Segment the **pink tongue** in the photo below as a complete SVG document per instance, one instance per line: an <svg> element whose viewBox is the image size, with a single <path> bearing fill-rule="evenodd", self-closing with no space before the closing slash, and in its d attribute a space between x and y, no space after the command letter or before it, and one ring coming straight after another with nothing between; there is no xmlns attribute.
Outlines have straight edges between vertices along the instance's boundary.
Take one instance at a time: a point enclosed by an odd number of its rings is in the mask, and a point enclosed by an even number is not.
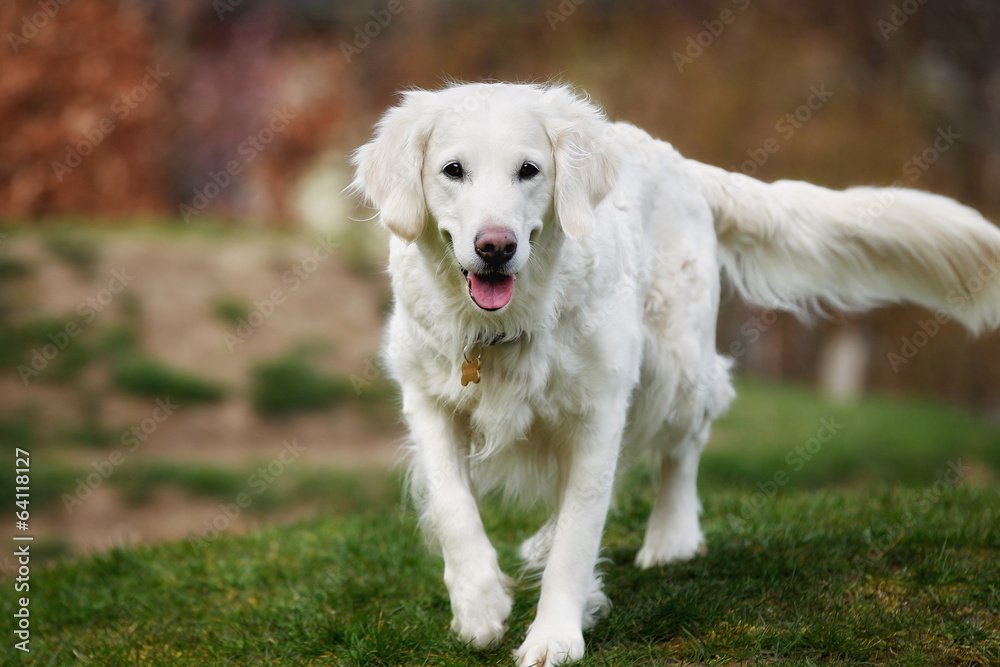
<svg viewBox="0 0 1000 667"><path fill-rule="evenodd" d="M468 280L470 295L479 307L489 310L493 310L501 308L509 303L512 297L515 278L509 275L496 274L481 275L469 272Z"/></svg>

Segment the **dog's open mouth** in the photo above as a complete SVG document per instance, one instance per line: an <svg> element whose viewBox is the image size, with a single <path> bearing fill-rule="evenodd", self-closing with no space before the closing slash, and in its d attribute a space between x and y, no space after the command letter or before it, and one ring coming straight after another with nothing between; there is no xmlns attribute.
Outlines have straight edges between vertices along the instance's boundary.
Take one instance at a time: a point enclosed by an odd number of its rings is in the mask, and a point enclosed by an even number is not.
<svg viewBox="0 0 1000 667"><path fill-rule="evenodd" d="M512 298L515 280L515 276L506 274L498 273L476 274L463 269L468 285L469 293L476 305L485 310L497 310L507 305Z"/></svg>

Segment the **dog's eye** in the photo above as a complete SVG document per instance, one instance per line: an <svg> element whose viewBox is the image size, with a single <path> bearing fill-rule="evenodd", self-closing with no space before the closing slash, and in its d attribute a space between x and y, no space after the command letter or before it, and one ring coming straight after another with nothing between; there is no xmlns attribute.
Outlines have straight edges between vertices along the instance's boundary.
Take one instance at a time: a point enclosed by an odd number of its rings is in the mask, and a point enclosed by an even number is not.
<svg viewBox="0 0 1000 667"><path fill-rule="evenodd" d="M443 169L443 173L450 178L456 180L461 179L464 175L464 171L462 165L458 162L453 162L446 165Z"/></svg>
<svg viewBox="0 0 1000 667"><path fill-rule="evenodd" d="M521 180L529 180L539 173L538 167L528 161L522 164L517 176Z"/></svg>

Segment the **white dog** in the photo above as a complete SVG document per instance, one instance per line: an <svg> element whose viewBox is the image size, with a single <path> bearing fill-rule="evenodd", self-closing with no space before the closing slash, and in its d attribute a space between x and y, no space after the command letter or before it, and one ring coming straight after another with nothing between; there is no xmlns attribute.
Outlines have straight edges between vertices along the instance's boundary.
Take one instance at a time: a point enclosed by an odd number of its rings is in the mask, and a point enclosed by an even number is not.
<svg viewBox="0 0 1000 667"><path fill-rule="evenodd" d="M728 360L714 349L721 268L743 298L762 306L802 312L819 308L858 310L903 299L945 312L976 332L1000 326L1000 232L975 211L944 197L900 188L854 188L839 192L797 181L762 182L686 159L669 145L628 124L608 122L600 109L565 86L498 84L456 85L436 92L412 90L378 122L373 138L355 153L355 189L377 208L391 234L390 271L395 300L384 357L402 391L403 411L411 433L411 487L427 539L442 552L455 632L475 648L496 645L505 631L512 597L478 513L477 494L498 486L529 500L542 496L553 504L553 516L520 550L528 566L543 569L537 615L516 655L519 665L555 665L579 660L584 654L583 632L608 605L595 568L618 463L644 457L660 467L659 489L636 564L642 568L693 558L703 547L696 484L697 465L713 421L733 399Z"/></svg>

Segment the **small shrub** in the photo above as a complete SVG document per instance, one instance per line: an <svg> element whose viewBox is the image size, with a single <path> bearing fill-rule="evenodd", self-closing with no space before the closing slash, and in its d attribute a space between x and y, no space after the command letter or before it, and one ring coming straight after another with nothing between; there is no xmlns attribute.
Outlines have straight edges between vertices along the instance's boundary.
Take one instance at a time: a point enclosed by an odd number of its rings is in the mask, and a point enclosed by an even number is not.
<svg viewBox="0 0 1000 667"><path fill-rule="evenodd" d="M109 355L113 359L118 359L132 354L138 349L139 335L136 329L131 326L117 326L106 331L102 338L99 346L102 353Z"/></svg>
<svg viewBox="0 0 1000 667"><path fill-rule="evenodd" d="M216 402L224 397L224 389L220 385L193 375L173 370L155 360L141 356L132 356L121 360L116 364L113 374L113 381L116 387L123 391L135 394L154 397L168 396L179 403Z"/></svg>
<svg viewBox="0 0 1000 667"><path fill-rule="evenodd" d="M32 411L22 410L18 415L0 418L0 441L10 447L28 447L36 444L38 440L38 418Z"/></svg>
<svg viewBox="0 0 1000 667"><path fill-rule="evenodd" d="M61 318L54 316L45 316L21 323L0 328L0 367L16 368L22 365L34 372L31 377L40 377L47 381L66 382L74 380L95 357L97 353L77 328L73 337L67 330L68 324L78 322L72 315ZM43 368L37 368L36 363L39 355L43 356L45 363Z"/></svg>
<svg viewBox="0 0 1000 667"><path fill-rule="evenodd" d="M325 375L316 371L303 354L291 354L287 356L262 363L255 367L253 373L254 384L253 399L255 408L263 414L274 415L286 414L298 411L321 410L329 407L335 401L348 395L351 390L350 383L344 379Z"/></svg>
<svg viewBox="0 0 1000 667"><path fill-rule="evenodd" d="M20 260L7 256L0 256L0 282L12 281L29 276L33 271L33 267Z"/></svg>
<svg viewBox="0 0 1000 667"><path fill-rule="evenodd" d="M133 506L141 505L149 501L157 488L172 487L190 495L231 501L241 493L252 493L247 484L248 476L245 472L199 466L190 466L164 463L131 468L116 476L115 482L127 503Z"/></svg>
<svg viewBox="0 0 1000 667"><path fill-rule="evenodd" d="M214 300L212 306L215 316L227 323L232 324L237 324L239 320L247 317L250 313L250 309L244 301L236 297L230 296L223 296Z"/></svg>
<svg viewBox="0 0 1000 667"><path fill-rule="evenodd" d="M45 245L49 252L71 266L83 276L87 278L94 277L100 257L99 250L95 242L68 236L56 236L46 239Z"/></svg>

